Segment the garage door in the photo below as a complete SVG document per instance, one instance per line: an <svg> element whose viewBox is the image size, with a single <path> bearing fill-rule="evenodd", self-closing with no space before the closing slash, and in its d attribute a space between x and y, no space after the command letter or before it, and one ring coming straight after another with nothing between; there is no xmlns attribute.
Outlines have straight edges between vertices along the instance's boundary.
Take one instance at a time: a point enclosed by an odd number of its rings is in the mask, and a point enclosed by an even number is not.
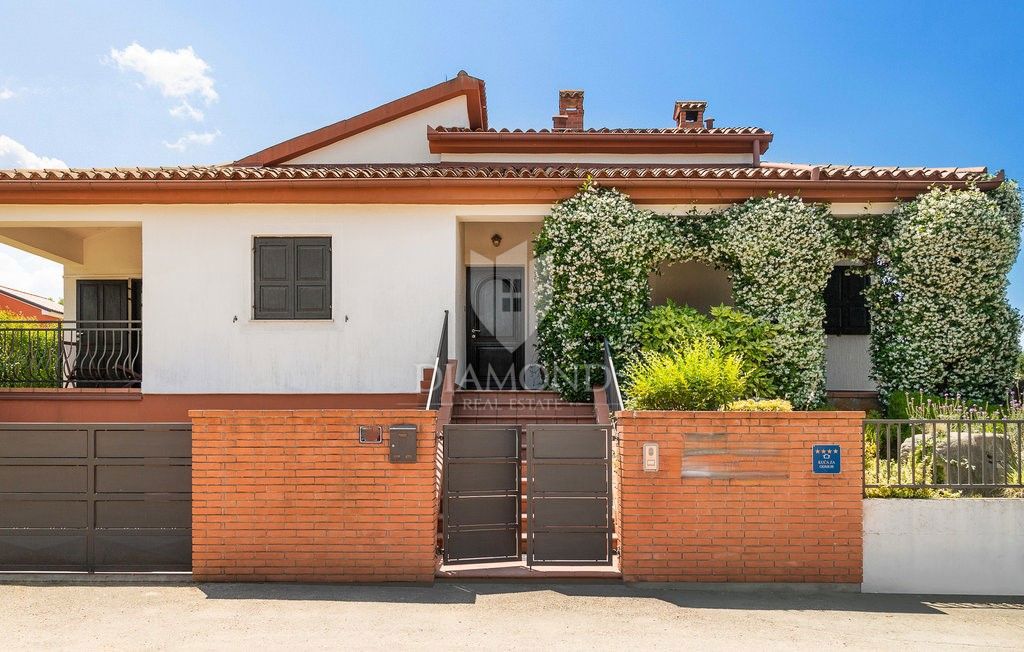
<svg viewBox="0 0 1024 652"><path fill-rule="evenodd" d="M191 424L0 424L0 571L191 571Z"/></svg>

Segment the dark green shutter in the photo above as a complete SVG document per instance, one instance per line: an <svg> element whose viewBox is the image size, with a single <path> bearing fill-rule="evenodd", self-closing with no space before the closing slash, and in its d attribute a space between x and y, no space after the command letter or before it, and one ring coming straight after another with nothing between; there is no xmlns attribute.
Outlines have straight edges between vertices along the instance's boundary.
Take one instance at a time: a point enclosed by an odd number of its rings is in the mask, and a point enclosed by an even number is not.
<svg viewBox="0 0 1024 652"><path fill-rule="evenodd" d="M255 319L329 319L331 315L331 240L327 238L259 237L254 240L254 302L253 313Z"/></svg>
<svg viewBox="0 0 1024 652"><path fill-rule="evenodd" d="M329 319L331 315L331 246L329 238L294 238L295 254L295 269L294 288L295 294L295 319Z"/></svg>

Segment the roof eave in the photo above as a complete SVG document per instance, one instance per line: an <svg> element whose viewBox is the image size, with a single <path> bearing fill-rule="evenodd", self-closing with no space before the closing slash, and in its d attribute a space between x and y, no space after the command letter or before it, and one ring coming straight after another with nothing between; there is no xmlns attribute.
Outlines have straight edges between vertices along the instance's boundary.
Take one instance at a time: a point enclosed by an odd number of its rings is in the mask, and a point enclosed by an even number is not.
<svg viewBox="0 0 1024 652"><path fill-rule="evenodd" d="M570 132L451 132L428 128L427 136L430 153L573 153L661 154L680 153L751 153L756 142L762 155L766 152L774 135L769 132L754 134L698 134L676 133L638 134Z"/></svg>
<svg viewBox="0 0 1024 652"><path fill-rule="evenodd" d="M442 178L289 179L181 181L9 181L0 183L0 204L214 204L275 203L462 204L547 203L573 196L585 179L576 177L491 178L487 177ZM885 202L912 198L934 186L960 188L975 186L984 190L994 189L1004 180L1002 171L988 180L840 180L797 177L782 179L752 179L594 178L595 183L624 190L638 203L699 203L732 202L775 193L798 195L806 200L827 202L848 201Z"/></svg>

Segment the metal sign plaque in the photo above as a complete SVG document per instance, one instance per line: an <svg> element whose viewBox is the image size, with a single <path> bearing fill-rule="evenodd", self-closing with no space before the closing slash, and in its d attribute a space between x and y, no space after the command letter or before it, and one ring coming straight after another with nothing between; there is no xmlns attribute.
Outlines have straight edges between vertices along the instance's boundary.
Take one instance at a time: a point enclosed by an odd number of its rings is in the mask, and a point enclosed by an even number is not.
<svg viewBox="0 0 1024 652"><path fill-rule="evenodd" d="M834 444L817 444L812 447L812 471L816 474L839 474L841 471L841 446Z"/></svg>

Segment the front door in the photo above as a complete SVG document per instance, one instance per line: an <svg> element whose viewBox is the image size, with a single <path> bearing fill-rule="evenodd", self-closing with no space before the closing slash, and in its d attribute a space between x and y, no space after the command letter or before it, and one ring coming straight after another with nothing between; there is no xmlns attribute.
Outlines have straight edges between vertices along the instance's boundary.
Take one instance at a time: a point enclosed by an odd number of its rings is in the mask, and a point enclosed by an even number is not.
<svg viewBox="0 0 1024 652"><path fill-rule="evenodd" d="M525 335L524 310L524 268L520 266L474 266L467 268L467 366L464 384L469 388L482 389L515 389L518 385L519 374L523 367Z"/></svg>

